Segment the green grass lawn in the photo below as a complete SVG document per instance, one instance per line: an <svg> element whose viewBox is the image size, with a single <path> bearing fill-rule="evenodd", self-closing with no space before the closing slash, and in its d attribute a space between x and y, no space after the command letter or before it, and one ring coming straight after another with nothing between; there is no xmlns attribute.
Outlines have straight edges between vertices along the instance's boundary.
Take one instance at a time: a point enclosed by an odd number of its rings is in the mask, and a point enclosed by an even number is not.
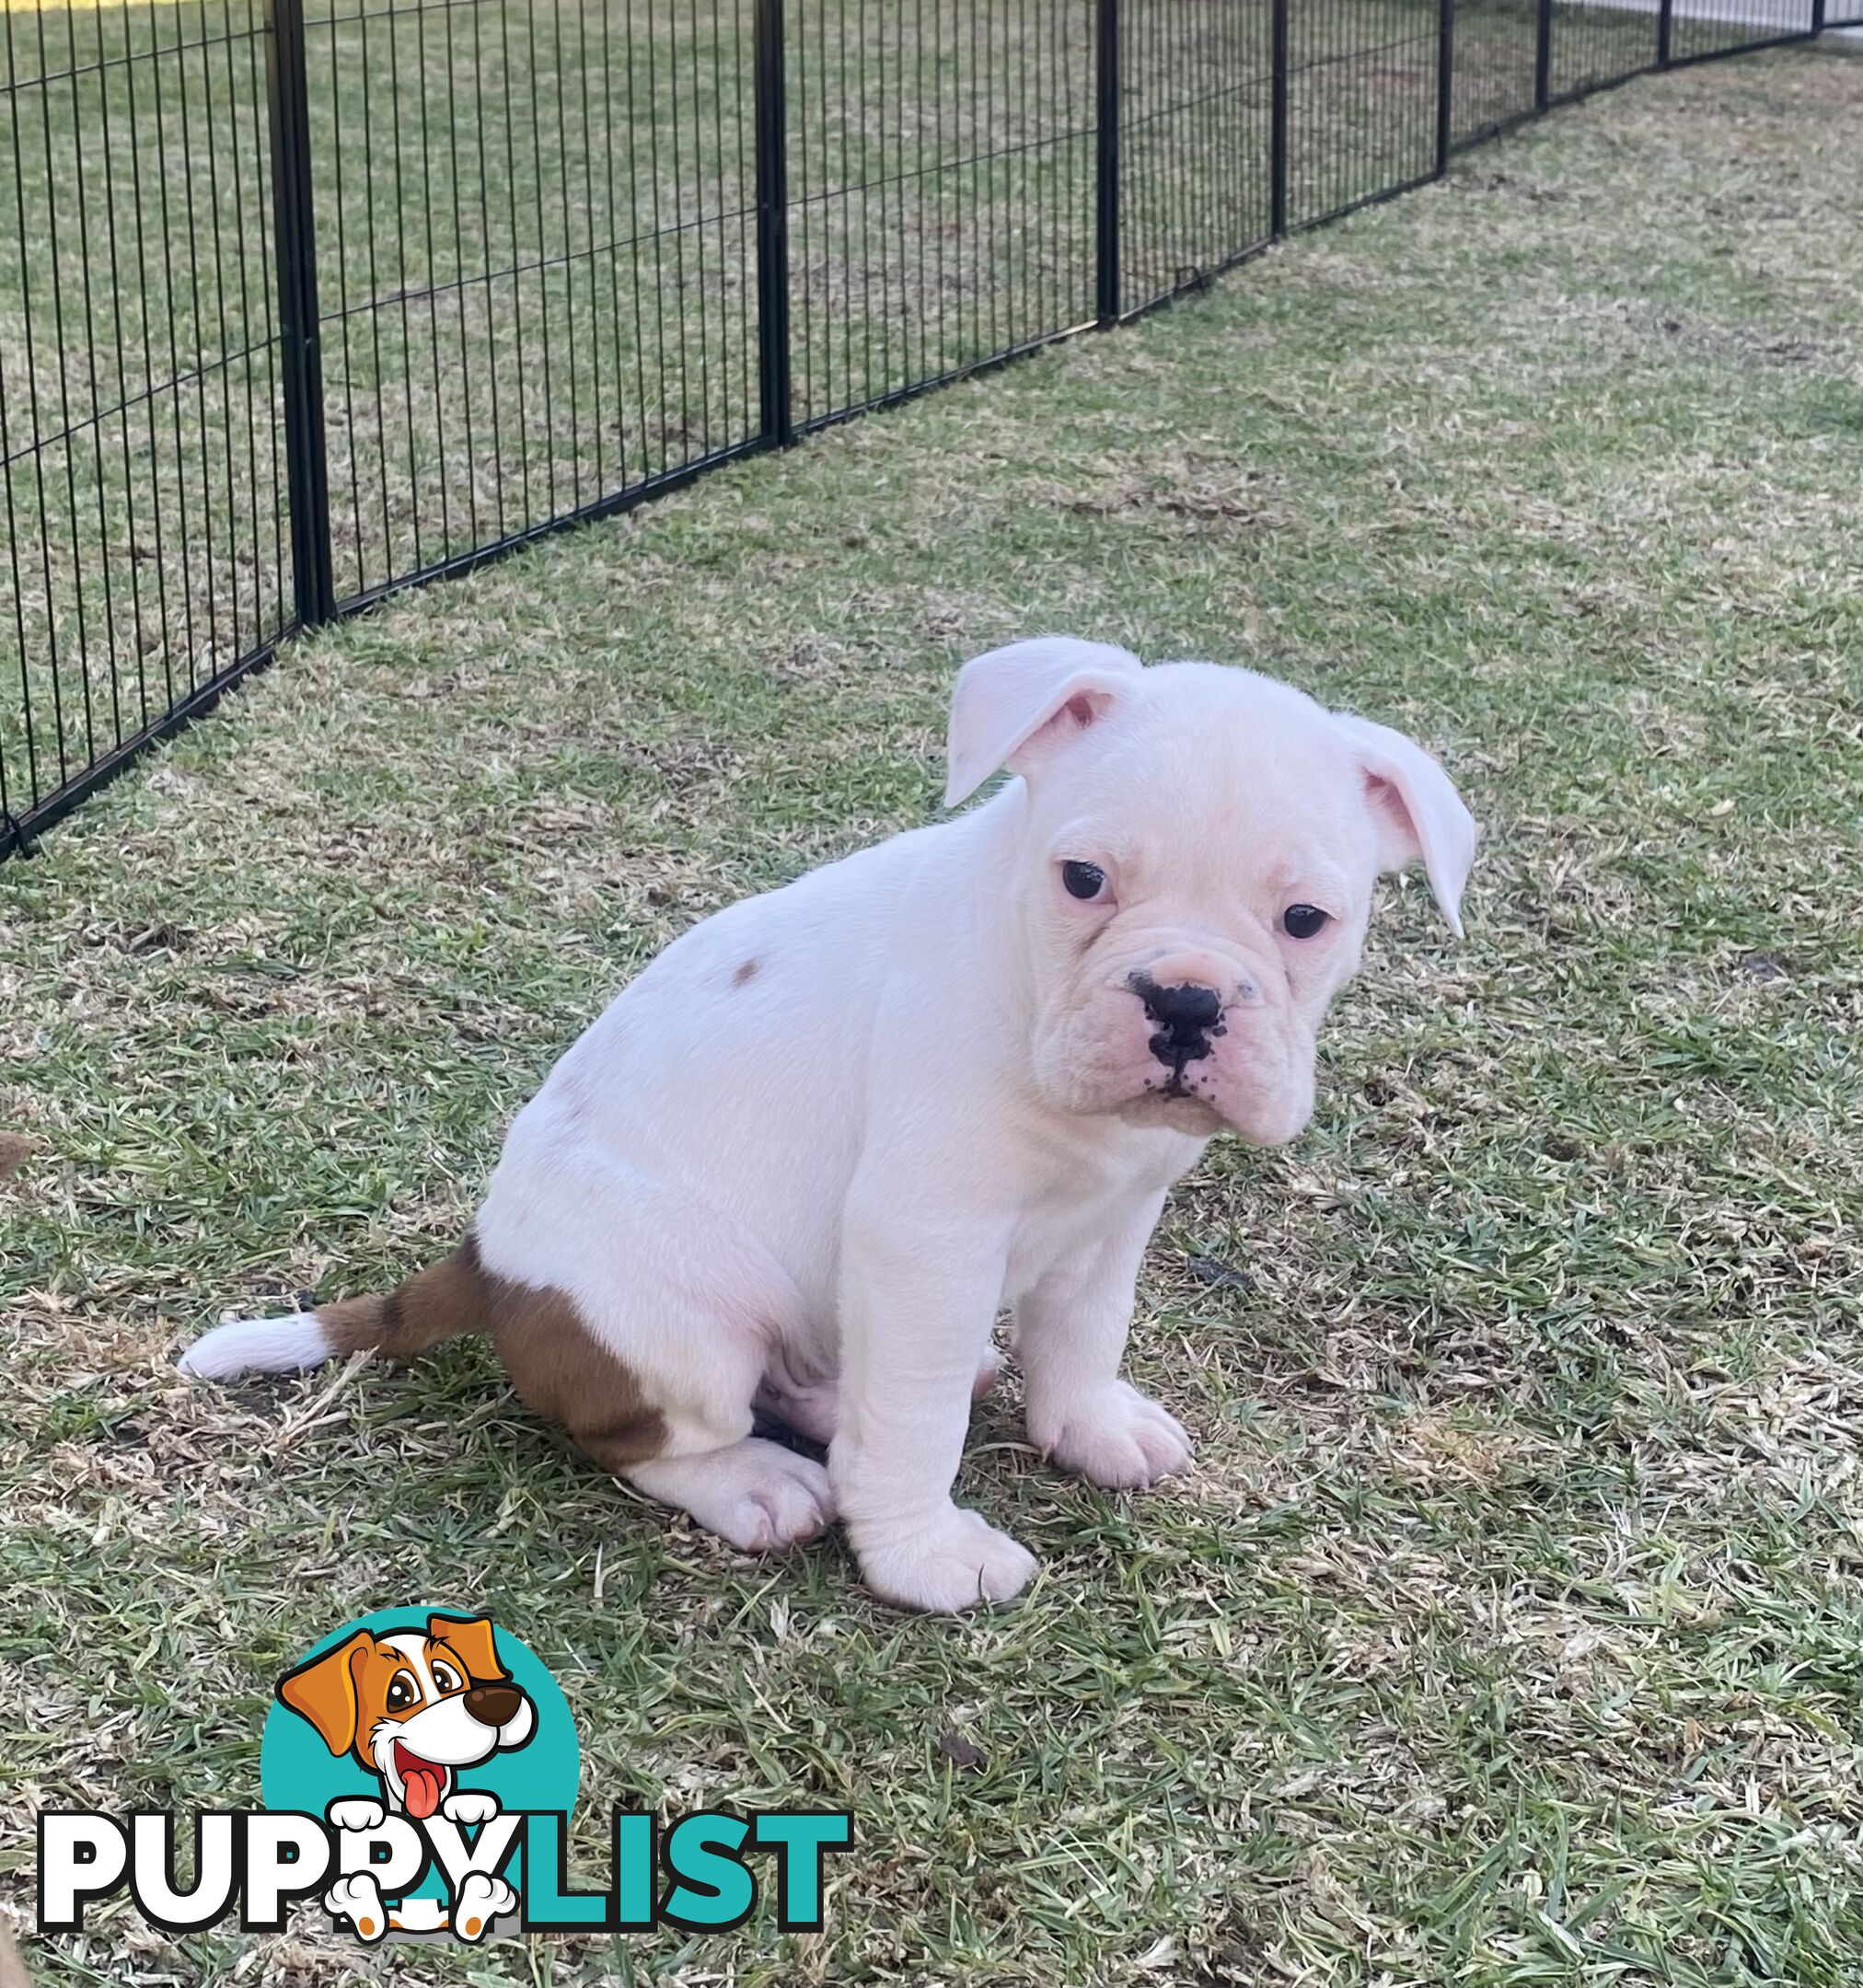
<svg viewBox="0 0 1863 1988"><path fill-rule="evenodd" d="M35 1809L253 1802L260 1725L277 1672L349 1615L415 1599L492 1610L556 1670L584 1738L585 1805L851 1804L862 1847L834 1867L827 1933L411 1951L398 1983L1098 1983L1850 1987L1863 1946L1863 1125L1862 618L1855 525L1863 472L1863 67L1800 51L1635 85L1464 159L1447 182L1269 254L1209 298L840 432L295 647L276 669L0 874L0 1125L40 1142L0 1196L7 1396L0 1410L0 1874L27 1913ZM1272 1156L1221 1143L1174 1198L1143 1278L1134 1366L1199 1439L1197 1474L1141 1498L1105 1496L1048 1474L1024 1448L1012 1381L978 1413L960 1490L1044 1556L1024 1601L964 1622L900 1619L868 1602L838 1541L753 1564L606 1482L507 1397L483 1348L237 1390L182 1386L172 1356L223 1311L386 1284L458 1237L509 1116L614 987L704 910L934 811L944 695L965 654L1049 627L1259 665L1431 742L1487 827L1462 947L1443 938L1418 879L1386 889L1366 968L1332 1024L1313 1128ZM321 1937L163 1940L118 1913L83 1941L28 1944L46 1984L292 1983L377 1980L380 1963Z"/></svg>

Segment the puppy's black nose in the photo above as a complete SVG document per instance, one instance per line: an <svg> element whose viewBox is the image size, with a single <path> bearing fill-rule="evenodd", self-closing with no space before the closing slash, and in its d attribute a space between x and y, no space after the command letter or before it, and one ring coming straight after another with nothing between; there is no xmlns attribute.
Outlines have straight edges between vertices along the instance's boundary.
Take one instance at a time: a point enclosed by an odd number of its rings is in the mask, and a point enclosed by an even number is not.
<svg viewBox="0 0 1863 1988"><path fill-rule="evenodd" d="M523 1701L523 1694L516 1687L504 1684L474 1685L463 1694L465 1708L470 1716L482 1725L495 1728L501 1728L515 1717Z"/></svg>
<svg viewBox="0 0 1863 1988"><path fill-rule="evenodd" d="M1173 1071L1172 1089L1181 1088L1183 1072L1186 1063L1209 1057L1213 1050L1209 1031L1218 1024L1222 1011L1220 997L1213 988L1193 982L1163 987L1140 975L1131 982L1150 1018L1159 1025L1148 1043L1154 1057Z"/></svg>
<svg viewBox="0 0 1863 1988"><path fill-rule="evenodd" d="M1193 1035L1209 1030L1221 1016L1221 1000L1214 989L1193 982L1168 987L1153 986L1141 991L1147 1013L1164 1029L1174 1034Z"/></svg>

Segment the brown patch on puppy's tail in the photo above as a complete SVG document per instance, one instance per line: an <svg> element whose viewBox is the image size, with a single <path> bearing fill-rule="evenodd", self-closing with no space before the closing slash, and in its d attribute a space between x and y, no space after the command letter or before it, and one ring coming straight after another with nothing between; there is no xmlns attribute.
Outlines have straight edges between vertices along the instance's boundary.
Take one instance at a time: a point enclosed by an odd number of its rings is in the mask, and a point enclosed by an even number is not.
<svg viewBox="0 0 1863 1988"><path fill-rule="evenodd" d="M493 1323L488 1280L480 1261L476 1239L469 1233L462 1244L446 1257L419 1272L387 1295L341 1300L318 1307L314 1316L329 1337L330 1354L345 1356L362 1350L376 1350L393 1359L407 1359L452 1336L490 1333Z"/></svg>
<svg viewBox="0 0 1863 1988"><path fill-rule="evenodd" d="M214 1328L190 1347L179 1362L181 1371L202 1378L226 1379L244 1373L300 1371L362 1350L376 1350L394 1359L407 1359L453 1335L490 1333L494 1323L490 1281L480 1262L476 1241L470 1234L450 1255L422 1270L386 1295L338 1300L309 1312L275 1319L237 1321Z"/></svg>
<svg viewBox="0 0 1863 1988"><path fill-rule="evenodd" d="M604 1469L617 1475L662 1451L668 1435L666 1417L632 1369L591 1330L572 1296L560 1289L525 1285L486 1270L470 1234L458 1249L386 1295L341 1300L284 1319L237 1322L214 1328L193 1345L179 1362L183 1372L209 1378L228 1378L251 1371L296 1371L365 1350L404 1360L453 1335L490 1335L520 1398L533 1410L560 1423Z"/></svg>

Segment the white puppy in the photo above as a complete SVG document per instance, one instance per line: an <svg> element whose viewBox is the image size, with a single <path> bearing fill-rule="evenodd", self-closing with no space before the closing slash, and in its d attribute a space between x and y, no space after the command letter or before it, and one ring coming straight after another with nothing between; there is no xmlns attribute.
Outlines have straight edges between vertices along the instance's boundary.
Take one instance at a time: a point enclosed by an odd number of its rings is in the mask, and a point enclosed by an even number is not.
<svg viewBox="0 0 1863 1988"><path fill-rule="evenodd" d="M1420 860L1453 930L1476 829L1438 763L1406 738L1252 673L1191 662L1146 668L1122 649L1048 637L980 655L961 673L950 718L946 804L955 806L1004 766L1014 775L989 803L952 821L904 834L707 919L660 954L567 1053L515 1123L469 1242L385 1300L345 1300L306 1318L223 1325L191 1348L182 1366L203 1376L298 1367L365 1346L405 1356L455 1332L490 1331L524 1400L562 1421L596 1462L746 1550L781 1548L843 1518L868 1586L892 1602L941 1611L1012 1596L1036 1570L1030 1553L951 1498L974 1392L989 1383L993 1321L1012 1310L1032 1443L1059 1464L1106 1486L1141 1486L1189 1462L1179 1423L1119 1377L1140 1262L1168 1189L1223 1126L1259 1146L1293 1139L1313 1111L1316 1027L1359 961L1375 876ZM757 1406L831 1444L827 1469L750 1433Z"/></svg>

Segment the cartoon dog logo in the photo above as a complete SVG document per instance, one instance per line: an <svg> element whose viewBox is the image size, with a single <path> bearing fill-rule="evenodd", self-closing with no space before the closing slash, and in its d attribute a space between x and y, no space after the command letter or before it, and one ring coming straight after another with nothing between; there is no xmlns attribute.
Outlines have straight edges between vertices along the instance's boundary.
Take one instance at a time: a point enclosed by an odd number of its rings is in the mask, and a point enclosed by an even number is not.
<svg viewBox="0 0 1863 1988"><path fill-rule="evenodd" d="M378 1829L388 1812L423 1822L435 1816L462 1826L482 1825L500 1811L495 1795L457 1786L459 1773L528 1744L537 1728L536 1707L499 1662L490 1619L432 1614L422 1631L379 1634L363 1628L333 1648L286 1674L276 1686L280 1703L310 1723L333 1757L350 1756L381 1783L383 1801L352 1797L331 1803L327 1817L335 1829L358 1832ZM409 1899L398 1912L385 1906L376 1879L364 1871L342 1878L324 1896L325 1908L368 1941L388 1931L446 1931L449 1915L433 1901ZM481 1936L496 1915L515 1910L516 1894L503 1879L474 1876L454 1902L450 1926L470 1940Z"/></svg>

